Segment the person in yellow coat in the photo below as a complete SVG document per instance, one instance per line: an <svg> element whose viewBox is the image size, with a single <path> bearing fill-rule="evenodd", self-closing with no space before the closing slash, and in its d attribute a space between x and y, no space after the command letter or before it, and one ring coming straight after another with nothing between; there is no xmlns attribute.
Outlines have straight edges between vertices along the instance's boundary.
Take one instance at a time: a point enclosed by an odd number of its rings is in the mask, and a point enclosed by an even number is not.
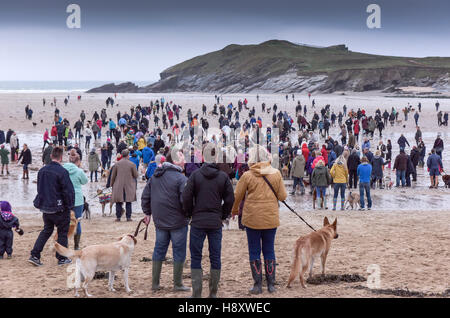
<svg viewBox="0 0 450 318"><path fill-rule="evenodd" d="M277 227L280 225L278 200L286 200L287 194L280 171L271 166L271 156L264 147L258 145L250 149L248 162L250 169L241 176L235 190L235 199L232 211L233 218L239 214L239 205L245 196L245 201L242 213L242 223L246 229L248 244L250 264L254 285L250 292L252 294L258 294L262 293L262 274L261 251L263 252L266 277L269 292L274 292L276 262L275 259L274 244ZM276 193L273 192L264 177L271 185Z"/></svg>
<svg viewBox="0 0 450 318"><path fill-rule="evenodd" d="M137 142L138 150L141 151L143 151L141 150L147 146L147 144L145 139L142 135L142 138L141 136Z"/></svg>
<svg viewBox="0 0 450 318"><path fill-rule="evenodd" d="M337 200L338 195L340 190L341 198L341 210L344 210L345 198L345 194L346 186L348 182L349 175L346 161L343 155L340 155L336 160L331 169L330 173L332 177L334 185L333 209L336 210Z"/></svg>

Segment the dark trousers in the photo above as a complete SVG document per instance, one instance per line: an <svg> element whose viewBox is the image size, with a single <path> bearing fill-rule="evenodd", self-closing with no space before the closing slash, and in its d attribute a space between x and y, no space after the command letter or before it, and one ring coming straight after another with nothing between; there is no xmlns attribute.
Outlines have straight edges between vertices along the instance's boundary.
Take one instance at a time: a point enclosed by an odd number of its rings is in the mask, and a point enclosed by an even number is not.
<svg viewBox="0 0 450 318"><path fill-rule="evenodd" d="M68 239L67 237L69 229L70 221L70 214L69 210L53 214L43 213L44 229L40 233L31 252L31 255L39 259L40 259L41 253L46 243L53 233L55 225L57 229L58 237L57 242L63 246L68 248ZM56 252L56 257L59 261L66 258Z"/></svg>
<svg viewBox="0 0 450 318"><path fill-rule="evenodd" d="M221 254L222 232L222 228L216 229L201 229L191 226L190 235L190 243L191 265L191 269L201 269L202 253L204 241L206 237L208 237L209 251L210 264L212 269L221 269Z"/></svg>
<svg viewBox="0 0 450 318"><path fill-rule="evenodd" d="M123 203L121 202L117 202L116 205L116 215L117 219L120 219L121 217L123 207ZM130 202L126 202L125 206L126 212L126 218L129 219L131 218L132 212L132 203Z"/></svg>
<svg viewBox="0 0 450 318"><path fill-rule="evenodd" d="M90 179L92 183L93 181L93 175L95 172L95 181L99 180L98 179L98 171L90 171Z"/></svg>
<svg viewBox="0 0 450 318"><path fill-rule="evenodd" d="M15 160L15 156L17 148L11 147L11 162L14 162Z"/></svg>
<svg viewBox="0 0 450 318"><path fill-rule="evenodd" d="M357 188L358 178L357 174L357 170L349 170L349 188L350 188L354 187L355 189Z"/></svg>
<svg viewBox="0 0 450 318"><path fill-rule="evenodd" d="M261 260L261 250L265 260L275 260L274 244L276 232L277 228L271 229L258 230L252 229L247 227L246 230L248 243L249 255L250 262L256 260Z"/></svg>
<svg viewBox="0 0 450 318"><path fill-rule="evenodd" d="M0 257L2 257L6 251L7 255L12 255L13 249L12 250L13 242L13 233L11 229L0 229Z"/></svg>

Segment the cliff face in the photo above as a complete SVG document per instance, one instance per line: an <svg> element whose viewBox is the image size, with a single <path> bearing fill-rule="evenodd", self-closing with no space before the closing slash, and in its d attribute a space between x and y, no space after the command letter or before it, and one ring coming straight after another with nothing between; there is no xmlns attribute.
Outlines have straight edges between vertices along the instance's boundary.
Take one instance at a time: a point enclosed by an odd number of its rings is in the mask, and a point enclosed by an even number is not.
<svg viewBox="0 0 450 318"><path fill-rule="evenodd" d="M272 93L279 92L287 93L306 91L312 92L317 91L328 93L339 91L393 90L405 86L430 86L449 91L450 58L408 58L373 55L349 51L345 45L340 45L324 48L297 45L286 41L273 40L256 45L230 45L221 50L199 56L164 70L160 75L161 80L151 85L139 88L131 83L104 87L89 91L92 92L120 89L130 92L209 92L219 93L262 92Z"/></svg>

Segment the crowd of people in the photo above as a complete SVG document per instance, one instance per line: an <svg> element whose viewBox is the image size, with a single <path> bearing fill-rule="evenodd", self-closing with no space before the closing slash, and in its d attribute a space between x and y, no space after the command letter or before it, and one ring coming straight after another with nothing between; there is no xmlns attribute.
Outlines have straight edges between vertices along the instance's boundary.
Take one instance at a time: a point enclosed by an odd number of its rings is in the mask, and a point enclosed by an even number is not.
<svg viewBox="0 0 450 318"><path fill-rule="evenodd" d="M247 236L250 264L254 285L250 292L256 295L262 293L262 267L264 267L269 292L274 292L276 261L274 246L276 230L280 224L278 201L287 199L283 176L293 178L292 197L300 187L300 194L305 195L307 187L327 210L327 191L331 184L333 191L333 210L337 209L339 197L340 208L344 209L346 189L359 188L360 198L360 210L372 208L371 188L384 188L385 170L390 169L396 174L395 187L410 187L417 178L417 169L426 165L430 176L430 188L437 188L443 165L444 143L439 132L428 156L419 125L421 109L420 103L416 112L411 104L401 110L405 119L399 120L399 112L394 108L369 114L363 109L348 109L345 104L337 113L328 105L319 108L314 100L310 105L298 103L292 113L262 103L260 116L247 99L226 105L220 103L223 98L215 96L216 103L210 109L204 104L201 109L202 116L188 108L183 118L183 107L163 98L150 102L145 106L131 106L130 111L114 113L114 99L110 97L106 100L106 107L89 115L83 111L73 123L63 117L54 100L54 125L43 133L42 167L39 171L37 181L38 192L33 205L43 213L45 226L32 249L29 261L36 266L41 266L40 255L54 228L58 230L58 243L66 247L70 210L74 210L76 217L81 217L84 203L82 188L89 180L83 169L83 156L90 174L90 182L99 182L98 174L107 176L106 187L111 189L111 200L116 206L116 221L120 222L124 213L128 222L132 220L132 203L137 201L137 185L140 179L147 180L141 199L141 205L147 225L152 217L156 230L156 239L153 254L152 290L158 290L162 265L170 242L172 242L174 261L174 289L178 291L189 290L182 284L182 273L186 256L187 235L190 235L192 291L194 297L201 297L203 272L201 265L204 240L208 237L211 268L209 282L210 297L216 297L220 279L221 263L222 222L232 216L238 217L240 229L245 230ZM9 130L4 143L10 144L10 151L2 144L0 151L2 165L8 174L9 154L12 161L21 160L24 180L28 178L28 167L32 162L32 155L26 144L16 158L19 143L15 132ZM415 143L412 147L403 133L396 141L399 152L394 158L392 140L383 141L383 131L407 123L409 113L413 113L416 127ZM81 226L79 223L74 240L75 249L80 249ZM70 264L70 259L57 254L58 265ZM272 120L264 126L262 119L272 112ZM447 126L446 112L440 119L440 124ZM380 141L373 145L376 130ZM63 165L64 155L68 154L68 162ZM330 129L338 132L333 138Z"/></svg>

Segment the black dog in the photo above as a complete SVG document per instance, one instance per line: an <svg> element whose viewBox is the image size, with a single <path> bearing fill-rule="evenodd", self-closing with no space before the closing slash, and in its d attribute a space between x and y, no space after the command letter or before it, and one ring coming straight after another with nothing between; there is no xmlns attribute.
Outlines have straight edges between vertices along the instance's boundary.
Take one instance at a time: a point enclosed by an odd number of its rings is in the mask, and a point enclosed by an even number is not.
<svg viewBox="0 0 450 318"><path fill-rule="evenodd" d="M89 203L87 202L85 197L83 197L84 199L83 213L85 213L85 217L86 219L90 219L91 217L91 212L89 207Z"/></svg>

